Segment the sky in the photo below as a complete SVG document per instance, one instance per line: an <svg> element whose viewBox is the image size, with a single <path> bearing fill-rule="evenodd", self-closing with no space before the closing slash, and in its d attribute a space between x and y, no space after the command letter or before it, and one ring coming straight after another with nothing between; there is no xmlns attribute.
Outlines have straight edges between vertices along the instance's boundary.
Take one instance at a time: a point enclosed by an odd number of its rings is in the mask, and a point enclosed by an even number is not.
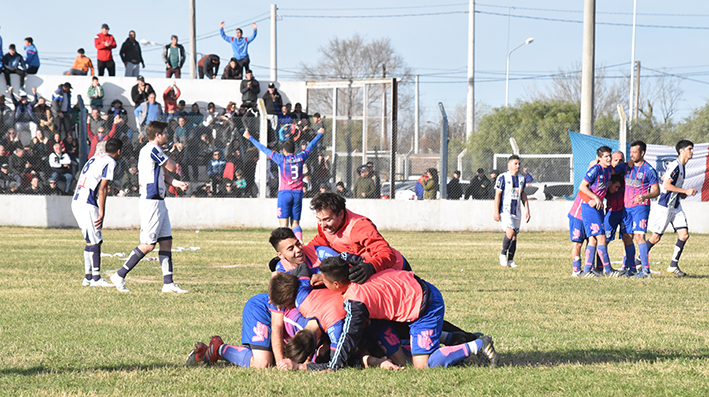
<svg viewBox="0 0 709 397"><path fill-rule="evenodd" d="M294 80L303 63L314 64L320 56L320 51L332 38L348 38L358 34L369 40L388 38L414 74L420 75L420 102L426 120L438 120L437 103L442 102L448 110L465 103L467 92L468 1L443 0L437 6L423 0L387 1L362 0L355 2L302 0L278 2L278 80ZM506 59L508 51L532 36L535 42L513 51L510 60L510 103L529 99L533 90L546 88L551 82L550 77L561 69L572 70L581 61L583 0L484 0L476 3L475 42L475 100L494 108L504 106ZM93 38L103 23L108 23L119 47L130 30L135 30L138 38L166 45L173 33L188 50L189 0L167 2L124 0L118 5L87 8L87 3L73 0L51 1L44 0L31 9L31 20L13 17L28 14L27 6L17 2L6 2L11 12L1 12L0 27L4 52L11 42L21 48L24 37L32 36L42 60L40 73L57 74L70 68L79 46L95 61ZM643 83L652 84L659 73L667 73L681 80L680 88L684 91L675 119L679 120L705 104L709 98L709 52L706 47L709 30L709 1L670 2L659 0L638 0L635 60L641 60ZM225 21L228 34L233 35L235 27L241 27L247 36L251 34L251 22L258 22L258 36L248 49L256 79L264 81L269 79L270 47L269 2L258 1L242 2L215 0L197 0L197 53L217 53L224 59L231 57L231 47L218 36L219 22ZM596 0L596 67L606 65L608 80L628 82L631 60L633 0ZM142 72L146 78L164 76L160 46L143 46L146 69ZM118 62L117 74L123 74L122 64Z"/></svg>

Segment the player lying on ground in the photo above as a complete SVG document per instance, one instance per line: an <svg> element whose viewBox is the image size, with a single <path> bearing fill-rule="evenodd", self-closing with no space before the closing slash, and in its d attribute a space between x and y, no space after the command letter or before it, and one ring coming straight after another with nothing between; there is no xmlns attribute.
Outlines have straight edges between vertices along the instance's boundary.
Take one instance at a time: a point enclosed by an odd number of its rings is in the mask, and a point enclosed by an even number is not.
<svg viewBox="0 0 709 397"><path fill-rule="evenodd" d="M80 228L86 242L84 250L85 277L82 283L85 286L113 287L114 285L101 277L100 272L102 236L102 227L106 211L105 204L110 183L113 179L117 161L120 157L123 143L120 139L112 138L106 142L105 149L106 153L94 156L84 165L76 187L71 206L72 212Z"/></svg>
<svg viewBox="0 0 709 397"><path fill-rule="evenodd" d="M503 239L502 250L499 257L500 265L502 266L515 268L517 265L514 260L517 242L517 237L521 222L522 205L525 209L524 217L527 224L531 218L530 214L529 203L525 192L526 182L525 176L519 173L520 167L520 158L516 155L511 155L508 160L508 171L498 176L495 185L494 214L493 218L497 222L501 222L505 235Z"/></svg>
<svg viewBox="0 0 709 397"><path fill-rule="evenodd" d="M361 285L350 281L350 263L338 257L331 257L323 260L320 268L325 286L330 290L339 292L343 295L346 317L343 329L343 335L338 342L338 349L327 364L297 364L288 359L278 363L279 368L310 370L340 369L344 367L355 348L361 340L367 320L376 319L410 324L410 332L414 367L419 368L454 365L472 357L476 354L484 355L493 367L498 362L491 337L486 335L475 341L455 346L439 347L445 309L442 297L436 287L415 277L412 272L388 269L378 272L371 276L367 282Z"/></svg>

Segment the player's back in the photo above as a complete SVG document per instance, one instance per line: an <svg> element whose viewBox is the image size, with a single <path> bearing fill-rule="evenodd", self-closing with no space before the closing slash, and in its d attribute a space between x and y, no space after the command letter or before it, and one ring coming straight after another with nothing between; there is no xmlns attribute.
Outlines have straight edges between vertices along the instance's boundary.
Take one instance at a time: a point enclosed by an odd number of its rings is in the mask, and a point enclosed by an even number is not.
<svg viewBox="0 0 709 397"><path fill-rule="evenodd" d="M332 291L326 288L312 289L307 297L297 304L297 307L303 316L309 319L313 318L317 319L321 328L326 331L335 324L345 318L346 313L343 307L343 299L342 294L336 291Z"/></svg>
<svg viewBox="0 0 709 397"><path fill-rule="evenodd" d="M285 155L274 156L274 161L278 161L279 175L279 191L302 191L303 185L303 168L305 161L307 158L307 153L301 152L302 153Z"/></svg>
<svg viewBox="0 0 709 397"><path fill-rule="evenodd" d="M670 183L677 188L682 188L683 186L685 175L685 166L681 164L678 160L674 160L668 167L664 178L670 178ZM660 195L657 201L658 205L669 208L678 208L680 205L680 200L679 193L669 191L664 187L664 183L660 183Z"/></svg>
<svg viewBox="0 0 709 397"><path fill-rule="evenodd" d="M141 199L153 199L162 200L165 196L165 181L164 172L161 166L168 160L161 148L149 142L140 150L138 161L139 195Z"/></svg>
<svg viewBox="0 0 709 397"><path fill-rule="evenodd" d="M98 206L98 187L103 179L113 180L113 175L115 170L116 162L112 157L107 154L102 154L93 157L87 161L82 170L78 181L73 199L74 202L88 204Z"/></svg>
<svg viewBox="0 0 709 397"><path fill-rule="evenodd" d="M346 300L363 303L368 309L370 318L388 320L398 322L411 322L419 318L423 299L423 288L412 272L387 269L374 274L363 284L350 283L344 296Z"/></svg>

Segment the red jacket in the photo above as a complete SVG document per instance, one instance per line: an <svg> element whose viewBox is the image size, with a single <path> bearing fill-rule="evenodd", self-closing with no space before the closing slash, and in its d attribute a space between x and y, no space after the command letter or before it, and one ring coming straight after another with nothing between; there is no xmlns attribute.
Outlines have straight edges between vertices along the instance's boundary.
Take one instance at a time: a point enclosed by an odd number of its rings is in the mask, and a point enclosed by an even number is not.
<svg viewBox="0 0 709 397"><path fill-rule="evenodd" d="M97 57L98 61L109 61L113 59L112 54L112 49L118 47L114 38L111 34L104 35L103 33L98 33L94 39L94 43L97 50ZM108 45L104 42L108 41Z"/></svg>
<svg viewBox="0 0 709 397"><path fill-rule="evenodd" d="M115 122L112 126L112 130L103 136L103 139L100 139L97 133L92 132L90 127L90 123L87 123L87 136L90 141L90 150L88 156L89 159L92 158L95 152L97 144L102 141L107 141L112 138L115 134L117 130L116 131L116 126Z"/></svg>

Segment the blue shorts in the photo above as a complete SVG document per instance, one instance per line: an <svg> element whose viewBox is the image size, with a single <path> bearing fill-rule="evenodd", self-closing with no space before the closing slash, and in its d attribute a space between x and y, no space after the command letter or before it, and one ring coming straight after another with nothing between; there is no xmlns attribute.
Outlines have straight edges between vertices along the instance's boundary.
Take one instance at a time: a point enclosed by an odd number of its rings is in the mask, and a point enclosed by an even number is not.
<svg viewBox="0 0 709 397"><path fill-rule="evenodd" d="M625 225L624 225L623 221L625 214L625 210L624 210L612 211L608 211L604 218L604 226L606 237L607 242L613 241L615 238L616 231L620 225L619 237L626 233Z"/></svg>
<svg viewBox="0 0 709 397"><path fill-rule="evenodd" d="M391 326L390 322L388 320L374 319L369 321L371 322L364 330L364 337L375 342L385 351L387 356L391 356L398 351L401 345L401 340L395 330Z"/></svg>
<svg viewBox="0 0 709 397"><path fill-rule="evenodd" d="M286 219L290 218L293 220L299 221L301 217L303 192L302 190L298 191L279 191L277 198L277 219Z"/></svg>
<svg viewBox="0 0 709 397"><path fill-rule="evenodd" d="M637 205L637 206L625 209L625 214L623 222L627 233L638 234L646 234L647 230L650 207L649 205Z"/></svg>
<svg viewBox="0 0 709 397"><path fill-rule="evenodd" d="M431 354L439 348L445 310L445 305L441 293L436 287L429 283L427 283L430 290L430 300L427 310L416 320L410 324L410 335L411 351L412 355L416 355Z"/></svg>
<svg viewBox="0 0 709 397"><path fill-rule="evenodd" d="M570 238L572 242L576 242L581 243L586 239L585 231L584 230L583 221L578 219L574 217L569 216L569 224Z"/></svg>
<svg viewBox="0 0 709 397"><path fill-rule="evenodd" d="M583 220L584 228L587 237L592 237L598 235L605 235L604 224L604 215L602 211L595 208L585 203L581 203L581 211Z"/></svg>
<svg viewBox="0 0 709 397"><path fill-rule="evenodd" d="M271 313L269 309L269 300L268 293L263 293L254 296L248 300L244 306L242 317L242 344L251 346L252 348L267 350L271 348Z"/></svg>

